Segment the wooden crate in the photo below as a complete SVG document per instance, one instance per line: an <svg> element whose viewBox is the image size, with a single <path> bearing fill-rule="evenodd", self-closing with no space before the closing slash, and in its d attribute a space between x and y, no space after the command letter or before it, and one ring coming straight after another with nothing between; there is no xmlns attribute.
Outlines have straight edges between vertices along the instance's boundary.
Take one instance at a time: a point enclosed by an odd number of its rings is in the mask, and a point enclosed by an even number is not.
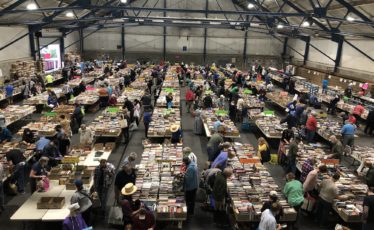
<svg viewBox="0 0 374 230"><path fill-rule="evenodd" d="M41 197L37 204L37 209L61 209L65 204L65 197Z"/></svg>

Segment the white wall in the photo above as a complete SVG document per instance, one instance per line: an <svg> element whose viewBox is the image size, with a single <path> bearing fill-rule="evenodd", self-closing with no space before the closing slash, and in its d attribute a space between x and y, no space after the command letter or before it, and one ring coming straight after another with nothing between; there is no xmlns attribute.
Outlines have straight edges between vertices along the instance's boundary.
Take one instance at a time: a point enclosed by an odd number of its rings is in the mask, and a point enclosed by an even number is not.
<svg viewBox="0 0 374 230"><path fill-rule="evenodd" d="M337 43L330 40L322 39L313 39L313 37L309 43L313 45L333 59L337 58L336 57L337 47ZM311 46L310 45L309 51L309 55L308 60L312 62L320 63L328 65L334 65L335 63L317 50Z"/></svg>
<svg viewBox="0 0 374 230"><path fill-rule="evenodd" d="M344 43L343 48L343 54L341 62L342 67L352 69L356 69L360 70L374 73L374 63L347 43ZM373 58L374 58L374 41L372 40L347 40L351 43L363 51L368 55Z"/></svg>
<svg viewBox="0 0 374 230"><path fill-rule="evenodd" d="M163 48L163 27L155 26L139 26L135 27L125 27L125 44L126 52L141 52L156 53L162 52ZM166 31L167 37L166 41L167 53L192 53L196 54L203 53L204 41L204 28L188 28L168 27ZM233 54L242 55L244 46L244 31L225 29L213 29L209 28L207 34L207 54ZM109 29L101 30L85 38L84 45L85 51L97 51L101 50L112 51L117 51L117 45L121 45L121 33L120 28L116 29ZM266 55L279 56L282 52L283 44L269 36L260 34L252 34L251 32L247 42L247 55ZM182 51L183 46L187 46L187 51ZM88 30L83 33L87 34L91 31Z"/></svg>
<svg viewBox="0 0 374 230"><path fill-rule="evenodd" d="M3 61L7 61L17 59L23 59L28 58L31 56L30 51L29 36L27 36L22 39L4 49L4 50L0 51L0 62ZM0 37L0 46L3 46L17 38L22 35L28 32L28 28L26 27L0 27L1 36Z"/></svg>
<svg viewBox="0 0 374 230"><path fill-rule="evenodd" d="M372 61L356 50L344 41L343 46L341 61L340 66L340 70L344 71L346 70L350 70L358 72L374 73L374 66ZM312 47L310 47L309 52L308 65L313 66L333 67L335 63L316 50ZM337 43L330 40L322 39L318 39L312 38L310 42L332 58L336 59ZM353 40L347 40L356 46L368 55L374 59L374 41L370 40L364 40L357 39ZM289 45L291 46L299 52L303 54L305 50L305 42L298 39L289 39ZM303 60L303 57L298 54L289 48L287 52L297 60Z"/></svg>
<svg viewBox="0 0 374 230"><path fill-rule="evenodd" d="M75 42L79 40L79 34L78 30L67 35L66 36L64 39L64 43L65 47L69 46L69 45L74 43ZM78 42L73 45L72 45L66 49L65 48L65 53L70 52L79 52L79 48L80 43Z"/></svg>

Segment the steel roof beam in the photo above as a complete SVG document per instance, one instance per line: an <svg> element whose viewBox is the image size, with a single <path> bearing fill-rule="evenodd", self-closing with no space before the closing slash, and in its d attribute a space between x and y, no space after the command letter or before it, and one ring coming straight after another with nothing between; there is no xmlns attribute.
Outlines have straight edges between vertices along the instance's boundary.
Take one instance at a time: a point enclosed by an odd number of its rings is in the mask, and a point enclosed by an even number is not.
<svg viewBox="0 0 374 230"><path fill-rule="evenodd" d="M365 15L355 8L350 4L344 0L335 0L345 7L348 11L353 13L362 19L363 21L372 23L373 21L370 19Z"/></svg>
<svg viewBox="0 0 374 230"><path fill-rule="evenodd" d="M7 7L0 11L0 16L2 13L3 12L10 11L16 8L28 0L16 0L15 2Z"/></svg>

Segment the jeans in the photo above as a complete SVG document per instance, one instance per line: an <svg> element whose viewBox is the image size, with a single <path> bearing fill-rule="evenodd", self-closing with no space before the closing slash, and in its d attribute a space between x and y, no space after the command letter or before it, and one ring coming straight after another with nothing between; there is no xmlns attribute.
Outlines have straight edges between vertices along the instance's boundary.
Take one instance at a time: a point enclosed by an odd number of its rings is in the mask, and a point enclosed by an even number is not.
<svg viewBox="0 0 374 230"><path fill-rule="evenodd" d="M103 211L105 212L106 207L107 195L108 188L101 187L103 188L98 188L98 191L97 192L100 200L102 212Z"/></svg>
<svg viewBox="0 0 374 230"><path fill-rule="evenodd" d="M316 219L320 224L321 226L325 226L328 219L328 217L329 213L332 208L332 204L326 201L321 198L318 198L317 208L316 213Z"/></svg>
<svg viewBox="0 0 374 230"><path fill-rule="evenodd" d="M144 122L145 130L145 137L147 138L148 137L148 133L149 125L151 123L147 122Z"/></svg>
<svg viewBox="0 0 374 230"><path fill-rule="evenodd" d="M213 148L211 147L207 147L208 159L208 161L213 162L215 158L215 153Z"/></svg>
<svg viewBox="0 0 374 230"><path fill-rule="evenodd" d="M197 189L192 189L194 190L186 191L185 192L185 196L187 208L187 213L190 214L194 214L194 212L196 196Z"/></svg>
<svg viewBox="0 0 374 230"><path fill-rule="evenodd" d="M295 175L297 167L296 169L296 161L294 160L290 160L289 163L289 167L288 172L291 172Z"/></svg>
<svg viewBox="0 0 374 230"><path fill-rule="evenodd" d="M309 143L313 142L315 134L315 131L307 130L307 140Z"/></svg>
<svg viewBox="0 0 374 230"><path fill-rule="evenodd" d="M24 186L25 168L25 164L23 161L15 166L15 169L13 175L13 181L14 179L17 183L18 192L22 193L23 191L24 193Z"/></svg>

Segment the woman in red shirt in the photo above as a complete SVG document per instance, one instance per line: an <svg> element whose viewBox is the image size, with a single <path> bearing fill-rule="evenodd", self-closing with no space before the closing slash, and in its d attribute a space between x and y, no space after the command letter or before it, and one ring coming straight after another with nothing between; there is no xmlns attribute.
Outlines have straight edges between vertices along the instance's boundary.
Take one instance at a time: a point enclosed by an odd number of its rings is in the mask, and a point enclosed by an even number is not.
<svg viewBox="0 0 374 230"><path fill-rule="evenodd" d="M317 121L315 117L317 115L316 111L313 110L306 123L307 139L307 140L309 143L313 142L314 137L317 129Z"/></svg>

